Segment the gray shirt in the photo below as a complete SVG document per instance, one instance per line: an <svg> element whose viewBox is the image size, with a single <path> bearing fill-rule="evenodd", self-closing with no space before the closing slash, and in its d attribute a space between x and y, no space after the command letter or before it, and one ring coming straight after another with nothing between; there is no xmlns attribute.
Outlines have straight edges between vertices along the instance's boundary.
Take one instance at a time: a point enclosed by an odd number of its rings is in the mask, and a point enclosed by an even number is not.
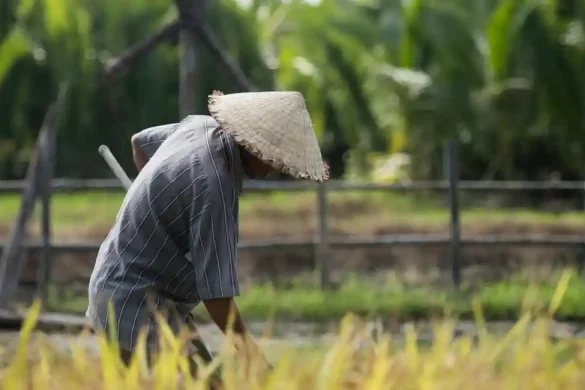
<svg viewBox="0 0 585 390"><path fill-rule="evenodd" d="M139 174L124 199L112 229L100 248L89 286L89 305L87 314L96 330L105 330L114 324L120 348L134 349L140 331L146 331L148 345L153 346L156 341L157 325L152 313L165 309L175 312L175 316L167 318L173 330L178 331L182 319L202 300L240 295L236 272L238 229L238 197L241 190L242 170L239 149L233 138L219 127L213 118L208 116L189 116L180 123L146 129L137 135L139 144L150 160ZM108 318L109 304L114 309Z"/></svg>

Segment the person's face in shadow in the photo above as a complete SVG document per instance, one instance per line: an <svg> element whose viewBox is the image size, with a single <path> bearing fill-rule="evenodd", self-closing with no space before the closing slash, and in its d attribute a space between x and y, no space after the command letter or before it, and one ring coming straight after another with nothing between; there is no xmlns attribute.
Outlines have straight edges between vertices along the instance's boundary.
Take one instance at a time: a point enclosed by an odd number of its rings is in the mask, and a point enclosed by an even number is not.
<svg viewBox="0 0 585 390"><path fill-rule="evenodd" d="M246 175L251 179L261 179L266 178L270 174L276 172L272 167L261 160L257 158L242 147L240 147L240 152L242 163L243 168Z"/></svg>

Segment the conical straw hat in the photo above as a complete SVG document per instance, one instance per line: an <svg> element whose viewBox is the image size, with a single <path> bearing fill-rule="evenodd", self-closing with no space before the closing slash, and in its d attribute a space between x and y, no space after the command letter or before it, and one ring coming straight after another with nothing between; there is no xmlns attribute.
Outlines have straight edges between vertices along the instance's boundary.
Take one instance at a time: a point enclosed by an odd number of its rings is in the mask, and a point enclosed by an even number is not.
<svg viewBox="0 0 585 390"><path fill-rule="evenodd" d="M235 141L252 154L281 172L297 178L308 179L320 182L328 179L328 171L323 162L320 150L309 114L306 108L304 98L300 92L256 92L240 93L224 95L220 92L215 91L209 98L209 110L211 114L221 127L234 137Z"/></svg>

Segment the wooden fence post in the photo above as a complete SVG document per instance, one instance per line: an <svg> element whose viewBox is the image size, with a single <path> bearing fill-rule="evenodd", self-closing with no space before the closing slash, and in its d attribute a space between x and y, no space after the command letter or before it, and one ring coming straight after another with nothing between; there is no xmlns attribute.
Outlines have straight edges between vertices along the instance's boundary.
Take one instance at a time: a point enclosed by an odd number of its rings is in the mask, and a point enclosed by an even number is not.
<svg viewBox="0 0 585 390"><path fill-rule="evenodd" d="M444 144L442 156L443 180L448 181L450 176L450 168L451 170L450 161L450 157L451 159L450 152L449 141L448 141L444 143Z"/></svg>
<svg viewBox="0 0 585 390"><path fill-rule="evenodd" d="M194 113L195 109L196 96L195 79L197 50L196 52L197 41L197 37L195 33L187 28L186 21L190 18L197 18L202 17L206 6L207 0L176 0L176 5L178 9L180 21L179 40L179 109L181 121L185 117Z"/></svg>
<svg viewBox="0 0 585 390"><path fill-rule="evenodd" d="M445 141L443 145L442 162L442 181L449 183L450 178L451 162L451 154L450 145L449 141ZM445 195L444 199L446 204L450 207L451 201L450 191L448 190Z"/></svg>
<svg viewBox="0 0 585 390"><path fill-rule="evenodd" d="M194 79L195 67L195 39L192 33L182 28L179 33L179 110L180 120L184 119L187 116L194 113L195 103Z"/></svg>
<svg viewBox="0 0 585 390"><path fill-rule="evenodd" d="M50 210L51 196L51 184L54 173L54 161L55 135L54 126L50 126L47 130L46 136L42 141L40 149L40 157L41 165L38 178L39 184L37 188L41 199L42 212L41 223L42 249L42 255L37 278L37 297L41 302L42 310L47 308L49 292L49 285L51 280L52 262L51 233L51 214Z"/></svg>
<svg viewBox="0 0 585 390"><path fill-rule="evenodd" d="M459 200L458 188L459 176L459 166L458 145L456 141L452 140L448 141L449 159L449 188L450 210L451 258L452 276L453 282L456 288L459 288L461 281L460 247L460 223Z"/></svg>
<svg viewBox="0 0 585 390"><path fill-rule="evenodd" d="M585 211L585 179L583 182L583 191L582 189L583 197L583 211Z"/></svg>
<svg viewBox="0 0 585 390"><path fill-rule="evenodd" d="M327 288L329 284L329 269L328 265L329 249L328 218L327 183L320 183L317 187L317 205L318 221L316 257L316 270L318 275L320 288L324 289Z"/></svg>

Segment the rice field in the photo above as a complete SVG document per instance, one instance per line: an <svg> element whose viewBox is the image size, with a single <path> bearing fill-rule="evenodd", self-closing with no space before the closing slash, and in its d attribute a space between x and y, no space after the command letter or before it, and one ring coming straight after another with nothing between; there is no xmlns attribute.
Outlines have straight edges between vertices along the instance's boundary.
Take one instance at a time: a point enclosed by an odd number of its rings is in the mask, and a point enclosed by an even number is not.
<svg viewBox="0 0 585 390"><path fill-rule="evenodd" d="M142 354L126 369L117 358L115 346L104 338L99 338L99 354L91 355L72 339L70 352L57 351L46 338L31 338L39 306L33 305L22 331L16 351L0 370L0 385L6 389L203 389L211 387L221 389L496 389L581 389L585 384L585 343L578 339L553 340L549 335L551 317L561 305L572 275L567 271L561 277L547 306L538 311L524 311L513 328L504 334L493 334L487 331L480 298L473 301L474 318L480 331L477 337L454 337L453 320L445 319L435 323L433 343L423 345L418 343L415 327L408 327L403 340L398 340L390 334L373 332L357 317L348 315L341 321L332 344L312 348L287 348L271 353L264 350L260 339L258 343L273 369L268 368L262 355L237 351L232 347L233 335L226 337L214 363L208 366L201 364L195 376L190 375L187 360L181 353L187 334L175 337L165 328L160 355L151 370L147 369Z"/></svg>
<svg viewBox="0 0 585 390"><path fill-rule="evenodd" d="M405 194L382 192L350 191L346 192L333 192L328 195L330 224L331 231L336 234L369 236L379 234L418 232L425 233L448 231L449 213L445 197L437 194ZM242 194L240 202L241 239L266 239L272 237L307 235L314 234L316 227L316 194L309 192L290 193L284 192ZM55 239L72 241L88 238L104 238L113 222L123 199L123 192L88 191L79 193L56 193L52 198L52 226ZM465 233L489 232L495 229L513 233L518 232L584 231L583 211L517 208L499 209L497 205L476 205L463 202L461 213L462 228ZM7 232L18 211L21 197L17 194L0 195L0 237ZM38 235L40 211L38 207L30 226L30 234Z"/></svg>
<svg viewBox="0 0 585 390"><path fill-rule="evenodd" d="M274 347L259 339L259 344L274 369L267 370L263 358L255 355L248 359L231 347L232 336L225 337L213 366L200 366L197 377L189 375L187 359L180 353L187 335L174 337L167 331L161 346L162 352L152 370L147 370L141 357L128 368L123 367L116 354L115 347L104 338L98 338L98 354L84 348L81 342L83 335L70 335L68 351L57 347L50 336L33 331L39 308L33 304L14 351L0 343L0 389L204 389L213 386L220 389L470 389L585 389L585 342L573 336L559 340L550 337L554 319L585 318L585 307L581 304L585 291L585 280L565 272L558 283L527 284L523 282L508 281L466 290L464 294L405 286L392 280L377 285L360 282L346 283L336 290L322 291L302 286L280 289L270 285L255 285L246 290L237 301L247 319L264 320L273 316L278 320L336 321L337 326L330 342L311 345ZM411 197L378 194L331 197L332 231L355 235L380 234L407 226L422 232L439 231L447 227L448 211L439 205ZM272 194L243 197L241 207L243 236L247 238L294 235L300 232L312 233L314 226L315 200L313 194ZM54 232L57 239L77 239L103 236L114 217L121 199L120 194L84 194L57 195L53 198ZM582 212L548 213L525 210L499 211L469 208L463 211L463 228L472 231L513 225L521 229L583 230ZM400 336L366 326L365 319L376 318L406 321L418 316L432 318L432 342L421 343L415 327L407 324ZM13 219L18 206L18 198L2 197L0 201L0 236ZM508 332L489 332L484 319L511 318L518 320ZM72 297L59 301L59 311L83 312L86 306L85 297ZM457 335L455 322L462 317L474 319L479 330L475 335ZM33 222L31 232L35 235L38 224Z"/></svg>

